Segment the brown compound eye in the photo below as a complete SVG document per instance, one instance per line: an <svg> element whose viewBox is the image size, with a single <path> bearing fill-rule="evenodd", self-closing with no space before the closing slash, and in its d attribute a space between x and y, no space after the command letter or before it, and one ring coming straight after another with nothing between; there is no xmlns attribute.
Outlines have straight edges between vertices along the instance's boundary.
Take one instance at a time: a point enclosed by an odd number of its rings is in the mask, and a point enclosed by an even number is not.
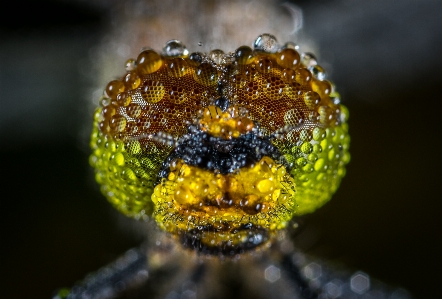
<svg viewBox="0 0 442 299"><path fill-rule="evenodd" d="M90 160L103 193L115 207L125 214L137 218L153 217L161 228L181 238L184 243L192 239L211 252L218 252L223 248L235 251L253 248L267 241L277 229L284 228L293 216L312 212L329 200L345 173L345 166L349 160L348 111L340 103L339 96L312 54L299 54L293 46L279 46L274 36L262 34L254 42L254 49L244 45L231 54L216 49L210 53L189 53L184 45L175 39L167 43L161 55L150 49L140 53L137 59L127 60L125 75L107 85L101 107L97 110L91 141L93 152Z"/></svg>

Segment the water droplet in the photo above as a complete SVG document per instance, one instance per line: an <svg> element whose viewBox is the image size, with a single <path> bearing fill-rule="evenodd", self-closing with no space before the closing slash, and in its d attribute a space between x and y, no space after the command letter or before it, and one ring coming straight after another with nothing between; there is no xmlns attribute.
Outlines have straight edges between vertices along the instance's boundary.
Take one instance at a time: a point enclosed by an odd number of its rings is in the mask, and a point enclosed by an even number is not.
<svg viewBox="0 0 442 299"><path fill-rule="evenodd" d="M315 109L321 100L320 95L313 91L309 91L304 94L304 101L306 105L309 109Z"/></svg>
<svg viewBox="0 0 442 299"><path fill-rule="evenodd" d="M302 166L302 170L307 173L310 173L314 171L314 169L313 165L309 164L306 164L303 168Z"/></svg>
<svg viewBox="0 0 442 299"><path fill-rule="evenodd" d="M171 40L167 42L163 48L162 52L164 56L173 57L179 57L188 56L189 52L186 47L181 41L177 40Z"/></svg>
<svg viewBox="0 0 442 299"><path fill-rule="evenodd" d="M253 51L250 47L246 46L240 46L235 52L236 61L240 64L248 64L252 62L253 60Z"/></svg>
<svg viewBox="0 0 442 299"><path fill-rule="evenodd" d="M129 180L127 181L136 180L136 176L132 169L128 168L124 168L121 173L121 178L124 180Z"/></svg>
<svg viewBox="0 0 442 299"><path fill-rule="evenodd" d="M106 107L107 106L111 103L111 99L106 97L102 97L100 100L100 104L102 107Z"/></svg>
<svg viewBox="0 0 442 299"><path fill-rule="evenodd" d="M127 96L129 95L126 93L121 93L117 95L116 101L119 106L127 106L132 101L131 96Z"/></svg>
<svg viewBox="0 0 442 299"><path fill-rule="evenodd" d="M141 112L141 108L138 104L132 103L133 104L129 104L126 108L126 112L129 117L136 118L140 116Z"/></svg>
<svg viewBox="0 0 442 299"><path fill-rule="evenodd" d="M167 67L167 73L169 76L176 77L176 78L181 77L187 74L188 70L189 70L188 65L185 59L181 58L174 58L172 59L168 59L166 63Z"/></svg>
<svg viewBox="0 0 442 299"><path fill-rule="evenodd" d="M136 63L137 69L139 74L142 75L149 74L157 71L161 67L163 63L160 55L154 51L149 49L141 52L138 57Z"/></svg>
<svg viewBox="0 0 442 299"><path fill-rule="evenodd" d="M151 50L152 51L154 50L150 47L144 46L146 47L142 47L140 50L140 53L146 51Z"/></svg>
<svg viewBox="0 0 442 299"><path fill-rule="evenodd" d="M313 150L313 145L309 142L304 142L301 146L301 151L305 154L310 154Z"/></svg>
<svg viewBox="0 0 442 299"><path fill-rule="evenodd" d="M304 158L303 157L296 159L296 162L295 162L297 166L302 167L306 165L307 164L307 160Z"/></svg>
<svg viewBox="0 0 442 299"><path fill-rule="evenodd" d="M309 66L308 68L312 74L315 78L321 81L326 79L326 74L324 69L319 65Z"/></svg>
<svg viewBox="0 0 442 299"><path fill-rule="evenodd" d="M203 54L198 52L192 52L189 57L190 63L191 65L198 66L202 63L203 58Z"/></svg>
<svg viewBox="0 0 442 299"><path fill-rule="evenodd" d="M141 82L141 80L136 71L129 71L123 79L123 82L127 90L137 89Z"/></svg>
<svg viewBox="0 0 442 299"><path fill-rule="evenodd" d="M281 49L288 49L299 50L299 45L295 44L297 43L292 42L288 42L284 44Z"/></svg>
<svg viewBox="0 0 442 299"><path fill-rule="evenodd" d="M276 37L270 34L262 34L258 36L254 42L254 49L258 51L262 51L270 53L276 53L279 48L278 45Z"/></svg>
<svg viewBox="0 0 442 299"><path fill-rule="evenodd" d="M313 152L318 154L322 152L322 146L319 144L314 144L313 147Z"/></svg>
<svg viewBox="0 0 442 299"><path fill-rule="evenodd" d="M322 141L326 136L325 130L319 127L317 127L313 129L313 139L316 141Z"/></svg>
<svg viewBox="0 0 442 299"><path fill-rule="evenodd" d="M304 66L308 67L317 65L317 60L315 56L311 53L306 52L301 54L301 62Z"/></svg>
<svg viewBox="0 0 442 299"><path fill-rule="evenodd" d="M111 104L110 104L106 106L102 109L102 115L106 118L111 119L109 118L116 114L117 110L117 107L115 105Z"/></svg>
<svg viewBox="0 0 442 299"><path fill-rule="evenodd" d="M310 121L315 122L319 121L319 113L318 113L315 111L311 111L309 112L308 113L308 118Z"/></svg>
<svg viewBox="0 0 442 299"><path fill-rule="evenodd" d="M349 112L347 108L348 107L346 107L342 105L339 107L341 108L340 121L343 123L347 122L349 117Z"/></svg>
<svg viewBox="0 0 442 299"><path fill-rule="evenodd" d="M265 74L270 72L272 68L272 61L266 57L262 57L258 62L257 69L261 72Z"/></svg>
<svg viewBox="0 0 442 299"><path fill-rule="evenodd" d="M123 82L118 80L114 80L110 82L109 82L105 89L106 95L110 98L114 100L116 99L118 94L124 91L125 88Z"/></svg>
<svg viewBox="0 0 442 299"><path fill-rule="evenodd" d="M299 135L299 139L303 141L310 141L312 138L312 136L309 130L305 129L304 129L300 131Z"/></svg>
<svg viewBox="0 0 442 299"><path fill-rule="evenodd" d="M217 70L211 65L207 63L202 63L196 70L194 73L194 79L199 83L205 86L211 86L217 84L218 77L217 72Z"/></svg>
<svg viewBox="0 0 442 299"><path fill-rule="evenodd" d="M143 84L142 91L141 89L141 94L144 100L151 104L159 102L164 96L165 92L165 89L162 83L158 81L148 80L146 80Z"/></svg>
<svg viewBox="0 0 442 299"><path fill-rule="evenodd" d="M308 160L311 162L316 162L318 159L318 155L314 153L312 153L308 155Z"/></svg>
<svg viewBox="0 0 442 299"><path fill-rule="evenodd" d="M128 59L125 64L125 70L127 71L131 71L135 70L136 66L136 62L135 59Z"/></svg>
<svg viewBox="0 0 442 299"><path fill-rule="evenodd" d="M219 65L220 64L223 62L224 56L225 56L223 51L218 49L215 49L210 52L209 56L213 61L214 62Z"/></svg>
<svg viewBox="0 0 442 299"><path fill-rule="evenodd" d="M329 94L331 100L333 104L338 105L339 105L341 101L341 97L339 93L337 92L332 92L331 94L330 92L330 96Z"/></svg>
<svg viewBox="0 0 442 299"><path fill-rule="evenodd" d="M110 121L110 127L113 131L117 132L121 132L125 129L127 121L125 117L120 115L113 115Z"/></svg>
<svg viewBox="0 0 442 299"><path fill-rule="evenodd" d="M303 85L306 85L310 83L312 78L310 71L304 68L298 68L295 73L296 75L296 82L297 82Z"/></svg>
<svg viewBox="0 0 442 299"><path fill-rule="evenodd" d="M327 106L321 106L318 108L318 112L320 116L320 122L323 124L328 124L331 120L333 116L331 108Z"/></svg>
<svg viewBox="0 0 442 299"><path fill-rule="evenodd" d="M290 68L294 69L298 66L300 59L300 57L297 51L292 49L284 49L277 54L277 60L278 64L285 68Z"/></svg>

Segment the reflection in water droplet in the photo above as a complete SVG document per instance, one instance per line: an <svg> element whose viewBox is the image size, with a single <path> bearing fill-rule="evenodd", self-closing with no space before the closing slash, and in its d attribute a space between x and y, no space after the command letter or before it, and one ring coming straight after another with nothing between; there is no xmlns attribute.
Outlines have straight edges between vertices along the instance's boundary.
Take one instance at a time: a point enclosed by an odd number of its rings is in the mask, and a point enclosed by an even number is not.
<svg viewBox="0 0 442 299"><path fill-rule="evenodd" d="M197 52L193 52L195 53L191 53L189 57L190 63L190 64L194 66L198 66L202 63L203 57L202 59L202 54Z"/></svg>
<svg viewBox="0 0 442 299"><path fill-rule="evenodd" d="M319 65L309 66L308 68L312 74L315 78L321 81L326 79L326 74L324 69Z"/></svg>
<svg viewBox="0 0 442 299"><path fill-rule="evenodd" d="M279 49L276 37L270 34L260 34L262 35L258 36L254 42L254 49L258 51L262 51L270 53L274 53Z"/></svg>
<svg viewBox="0 0 442 299"><path fill-rule="evenodd" d="M146 47L142 47L140 50L140 53L145 51L152 50L154 50L150 47L144 46Z"/></svg>
<svg viewBox="0 0 442 299"><path fill-rule="evenodd" d="M135 70L136 66L136 62L135 59L128 59L125 64L125 69L126 71L130 71Z"/></svg>
<svg viewBox="0 0 442 299"><path fill-rule="evenodd" d="M321 99L319 95L315 92L313 91L309 91L304 94L304 101L306 105L309 109L315 109L316 107L319 103Z"/></svg>
<svg viewBox="0 0 442 299"><path fill-rule="evenodd" d="M100 104L103 108L104 107L108 106L111 102L111 99L106 97L104 97L100 100Z"/></svg>
<svg viewBox="0 0 442 299"><path fill-rule="evenodd" d="M284 44L281 49L288 49L299 50L299 45L295 44L297 43L292 42L288 42Z"/></svg>
<svg viewBox="0 0 442 299"><path fill-rule="evenodd" d="M221 64L223 62L224 56L224 52L222 50L216 49L214 50L212 50L209 55L212 60L217 64Z"/></svg>
<svg viewBox="0 0 442 299"><path fill-rule="evenodd" d="M341 101L341 97L339 93L337 92L333 92L329 94L330 98L333 103L333 104L338 105L339 105Z"/></svg>
<svg viewBox="0 0 442 299"><path fill-rule="evenodd" d="M253 51L250 47L246 46L242 46L238 48L237 48L235 52L236 61L240 64L248 64L252 62L253 60Z"/></svg>
<svg viewBox="0 0 442 299"><path fill-rule="evenodd" d="M304 66L308 67L317 65L317 60L315 56L311 53L306 52L301 54L301 62Z"/></svg>
<svg viewBox="0 0 442 299"><path fill-rule="evenodd" d="M188 56L189 52L186 47L181 41L177 40L170 40L164 46L162 51L163 55L171 57L175 57Z"/></svg>

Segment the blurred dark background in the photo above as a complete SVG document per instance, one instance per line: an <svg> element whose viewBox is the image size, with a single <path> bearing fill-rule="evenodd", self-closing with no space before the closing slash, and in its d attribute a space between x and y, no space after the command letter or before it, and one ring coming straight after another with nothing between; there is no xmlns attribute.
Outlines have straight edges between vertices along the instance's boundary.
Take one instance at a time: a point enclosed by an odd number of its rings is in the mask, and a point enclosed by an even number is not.
<svg viewBox="0 0 442 299"><path fill-rule="evenodd" d="M333 200L321 209L305 219L297 244L303 250L324 259L345 264L350 269L361 270L389 284L406 288L417 298L437 298L441 292L441 228L442 221L441 164L442 128L439 121L442 108L442 1L431 0L377 1L323 0L319 1L296 1L304 13L305 34L313 38L321 51L320 60L333 66L332 80L336 83L350 112L351 148L352 158L347 174ZM105 7L92 5L87 2L26 0L0 10L0 87L1 243L0 248L1 298L50 298L56 288L72 285L88 273L111 261L127 249L140 243L143 236L131 233L124 223L128 223L114 211L99 192L88 164L88 151L83 132L90 86L87 73L91 48L99 43L109 21Z"/></svg>

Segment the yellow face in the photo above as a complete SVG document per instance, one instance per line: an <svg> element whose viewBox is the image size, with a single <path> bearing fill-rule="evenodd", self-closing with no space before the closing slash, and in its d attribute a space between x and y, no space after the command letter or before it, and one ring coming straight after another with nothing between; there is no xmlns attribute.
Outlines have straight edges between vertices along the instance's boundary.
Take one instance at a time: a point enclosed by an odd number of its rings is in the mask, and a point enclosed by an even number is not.
<svg viewBox="0 0 442 299"><path fill-rule="evenodd" d="M271 53L242 46L235 53L214 55L197 53L170 56L158 54L152 50L143 51L136 60L128 61L125 75L119 80L110 81L100 106L96 111L91 143L93 151L90 160L103 193L116 208L126 215L136 218L154 217L160 227L181 239L182 244L209 252L242 251L265 243L277 230L285 227L292 217L312 212L331 198L345 173L345 166L349 161L348 111L339 102L339 95L329 81L324 80L324 71L310 54L299 55L295 49L283 48Z"/></svg>

